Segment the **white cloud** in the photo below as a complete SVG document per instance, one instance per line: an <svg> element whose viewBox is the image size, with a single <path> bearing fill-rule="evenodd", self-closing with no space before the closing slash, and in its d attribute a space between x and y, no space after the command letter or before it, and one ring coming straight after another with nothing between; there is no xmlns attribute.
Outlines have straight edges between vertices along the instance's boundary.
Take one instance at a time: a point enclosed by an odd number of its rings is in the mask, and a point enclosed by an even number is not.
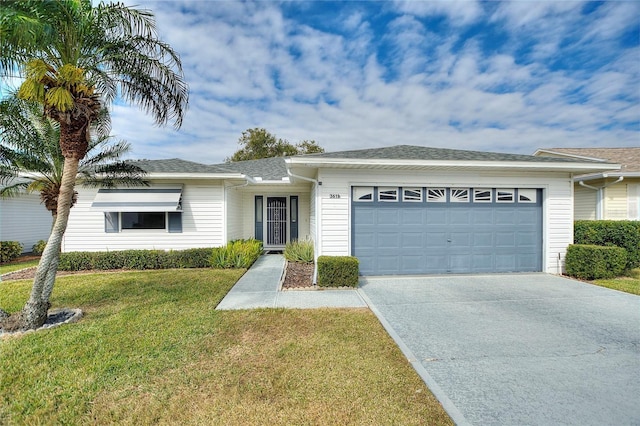
<svg viewBox="0 0 640 426"><path fill-rule="evenodd" d="M114 107L114 132L131 141L136 157L157 158L178 157L206 163L220 162L235 151L242 130L260 126L293 143L311 138L330 151L402 144L412 144L480 150L532 153L541 146L626 146L638 144L639 94L638 48L605 52L614 59L590 72L573 63L574 69L557 69L555 62L572 53L565 46L577 47L583 54L602 55L599 50L590 50L600 19L632 25L621 17L623 9L607 5L594 16L580 17L580 2L507 2L493 3L403 2L394 4L401 13L390 17L381 28L364 7L337 12L336 21L343 24L333 32L283 12L276 3L202 2L169 2L153 3L162 37L180 53L191 90L190 106L181 131L153 127L150 119L133 107ZM486 50L480 33L469 37L450 28L481 22L503 28L509 37L493 50ZM450 20L447 34L426 26L420 18L437 16ZM601 42L611 43L621 31L600 37Z"/></svg>

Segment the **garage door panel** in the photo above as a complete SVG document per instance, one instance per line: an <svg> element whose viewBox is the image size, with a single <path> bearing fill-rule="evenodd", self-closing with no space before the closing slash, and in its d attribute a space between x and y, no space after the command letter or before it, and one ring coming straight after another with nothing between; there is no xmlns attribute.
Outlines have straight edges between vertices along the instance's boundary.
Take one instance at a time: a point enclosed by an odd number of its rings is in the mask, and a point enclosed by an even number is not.
<svg viewBox="0 0 640 426"><path fill-rule="evenodd" d="M500 247L514 247L516 238L515 237L515 231L502 231L495 233L495 246L499 248Z"/></svg>
<svg viewBox="0 0 640 426"><path fill-rule="evenodd" d="M516 200L512 203L484 202L472 200L467 203L425 201L419 202L352 202L352 240L353 254L360 259L360 270L363 275L406 274L421 274L536 271L542 270L542 204L522 203Z"/></svg>
<svg viewBox="0 0 640 426"><path fill-rule="evenodd" d="M426 240L426 247L431 248L446 249L449 245L448 240L449 240L447 232L425 232Z"/></svg>
<svg viewBox="0 0 640 426"><path fill-rule="evenodd" d="M400 241L400 236L398 233L386 232L379 232L377 235L377 248L383 250L398 250L401 248Z"/></svg>
<svg viewBox="0 0 640 426"><path fill-rule="evenodd" d="M424 239L422 233L401 232L401 246L406 249L410 249L421 250L424 246Z"/></svg>
<svg viewBox="0 0 640 426"><path fill-rule="evenodd" d="M375 225L376 223L375 216L376 212L374 208L359 208L355 210L353 219L354 223L356 223L362 226L365 225Z"/></svg>
<svg viewBox="0 0 640 426"><path fill-rule="evenodd" d="M460 225L467 225L471 223L471 212L468 208L461 209L463 208L456 208L454 209L450 209L449 214L449 225L455 226Z"/></svg>
<svg viewBox="0 0 640 426"><path fill-rule="evenodd" d="M377 213L377 225L385 226L386 225L398 225L401 223L400 218L400 213L399 209L389 209L385 208L383 209L379 209Z"/></svg>
<svg viewBox="0 0 640 426"><path fill-rule="evenodd" d="M424 210L417 208L406 208L401 210L401 221L404 226L417 226L422 227L425 223L425 214Z"/></svg>
<svg viewBox="0 0 640 426"><path fill-rule="evenodd" d="M494 210L487 208L478 208L472 211L472 223L477 226L484 225L493 225L495 220Z"/></svg>
<svg viewBox="0 0 640 426"><path fill-rule="evenodd" d="M473 235L473 246L476 248L487 248L492 249L494 245L494 234L490 232L475 232Z"/></svg>
<svg viewBox="0 0 640 426"><path fill-rule="evenodd" d="M497 210L496 209L495 218L495 223L502 226L514 226L518 223L517 215L513 208L502 208Z"/></svg>
<svg viewBox="0 0 640 426"><path fill-rule="evenodd" d="M425 207L426 213L426 225L447 225L448 221L447 210L439 206L435 207Z"/></svg>

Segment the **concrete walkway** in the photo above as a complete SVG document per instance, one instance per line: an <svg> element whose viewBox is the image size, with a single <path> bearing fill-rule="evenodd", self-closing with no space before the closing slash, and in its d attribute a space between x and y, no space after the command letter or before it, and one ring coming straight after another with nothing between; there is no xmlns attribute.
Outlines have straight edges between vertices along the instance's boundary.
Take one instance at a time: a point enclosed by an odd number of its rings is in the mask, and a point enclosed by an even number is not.
<svg viewBox="0 0 640 426"><path fill-rule="evenodd" d="M229 310L263 308L297 308L301 309L316 308L363 308L368 307L357 290L297 290L279 291L280 279L283 273L285 262L282 255L271 254L261 256L234 286L216 308L216 310Z"/></svg>

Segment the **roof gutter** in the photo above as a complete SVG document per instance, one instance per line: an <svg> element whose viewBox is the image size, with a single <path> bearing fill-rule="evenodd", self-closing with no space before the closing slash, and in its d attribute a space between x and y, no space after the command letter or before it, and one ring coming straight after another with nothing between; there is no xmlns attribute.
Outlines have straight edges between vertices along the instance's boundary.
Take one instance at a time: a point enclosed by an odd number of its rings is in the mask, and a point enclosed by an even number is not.
<svg viewBox="0 0 640 426"><path fill-rule="evenodd" d="M320 231L321 227L320 214L320 204L321 200L319 187L323 184L316 179L311 178L294 174L289 167L290 162L286 161L285 162L287 174L290 178L299 179L313 183L315 187L315 225L316 229L314 243L314 266L313 283L317 284L318 264L317 260L321 249L320 244Z"/></svg>

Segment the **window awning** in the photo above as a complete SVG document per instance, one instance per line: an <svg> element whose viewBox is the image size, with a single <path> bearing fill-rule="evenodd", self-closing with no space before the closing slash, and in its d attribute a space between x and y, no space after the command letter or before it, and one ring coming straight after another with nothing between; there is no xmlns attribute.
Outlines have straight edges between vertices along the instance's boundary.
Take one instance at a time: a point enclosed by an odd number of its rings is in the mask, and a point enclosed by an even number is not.
<svg viewBox="0 0 640 426"><path fill-rule="evenodd" d="M182 191L182 187L175 187L173 188L155 188L111 189L99 189L97 194L91 206L95 210L113 212L157 212L182 211L181 201Z"/></svg>

